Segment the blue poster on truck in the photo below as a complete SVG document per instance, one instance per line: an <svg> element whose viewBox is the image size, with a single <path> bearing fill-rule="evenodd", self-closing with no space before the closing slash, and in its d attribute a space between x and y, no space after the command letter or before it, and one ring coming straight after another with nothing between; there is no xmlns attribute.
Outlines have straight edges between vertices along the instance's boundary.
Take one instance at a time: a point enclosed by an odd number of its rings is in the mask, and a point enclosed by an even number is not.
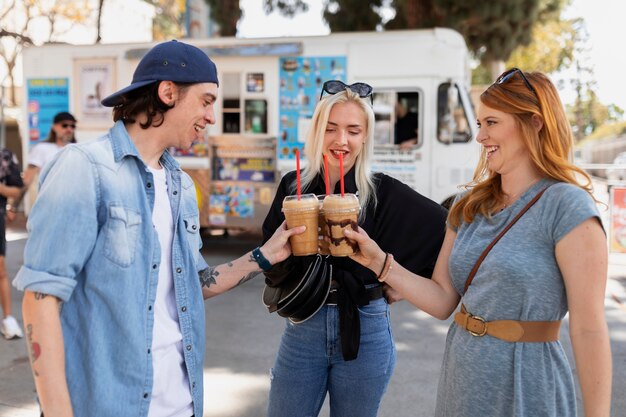
<svg viewBox="0 0 626 417"><path fill-rule="evenodd" d="M280 82L279 105L279 122L277 150L279 160L295 159L295 150L299 148L302 153L310 119L320 96L322 86L324 81L336 79L346 82L346 56L336 56L334 57L280 57L279 62L279 78Z"/></svg>
<svg viewBox="0 0 626 417"><path fill-rule="evenodd" d="M27 96L28 128L29 144L33 145L40 141L45 140L52 125L53 118L58 112L65 111L69 111L69 82L68 78L37 78L37 79L27 79Z"/></svg>
<svg viewBox="0 0 626 417"><path fill-rule="evenodd" d="M216 167L214 174L218 180L246 181L275 183L275 166L273 158L239 158L215 157Z"/></svg>

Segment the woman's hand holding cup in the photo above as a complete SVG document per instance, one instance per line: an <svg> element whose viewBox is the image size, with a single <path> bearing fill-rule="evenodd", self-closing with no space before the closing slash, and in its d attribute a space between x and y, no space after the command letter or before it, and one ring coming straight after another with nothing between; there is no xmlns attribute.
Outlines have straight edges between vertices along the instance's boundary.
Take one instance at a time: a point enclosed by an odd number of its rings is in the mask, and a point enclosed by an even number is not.
<svg viewBox="0 0 626 417"><path fill-rule="evenodd" d="M379 274L384 265L386 255L384 251L379 247L375 241L371 239L365 231L360 227L358 227L358 231L347 229L344 230L344 235L349 239L357 242L359 249L356 254L350 256L351 259L373 271L374 273Z"/></svg>

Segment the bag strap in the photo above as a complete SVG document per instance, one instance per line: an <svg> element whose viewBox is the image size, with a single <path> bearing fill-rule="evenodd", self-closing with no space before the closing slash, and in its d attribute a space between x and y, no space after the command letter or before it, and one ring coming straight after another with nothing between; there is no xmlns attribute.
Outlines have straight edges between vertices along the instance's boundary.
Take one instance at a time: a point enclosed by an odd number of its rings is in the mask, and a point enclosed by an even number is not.
<svg viewBox="0 0 626 417"><path fill-rule="evenodd" d="M479 267L487 255L493 247L504 235L539 199L547 189L549 187L546 187L537 194L515 217L496 237L487 247L482 253L476 262L467 279L465 283L464 289L463 293L465 294L473 279L476 274Z"/></svg>

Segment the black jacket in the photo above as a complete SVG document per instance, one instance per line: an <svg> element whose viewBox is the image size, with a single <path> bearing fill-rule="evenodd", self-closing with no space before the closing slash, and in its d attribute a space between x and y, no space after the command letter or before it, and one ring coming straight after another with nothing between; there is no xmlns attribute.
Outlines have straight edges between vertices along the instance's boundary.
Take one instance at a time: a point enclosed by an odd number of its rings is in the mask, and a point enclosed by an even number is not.
<svg viewBox="0 0 626 417"><path fill-rule="evenodd" d="M393 254L395 260L408 270L425 277L431 277L438 254L444 238L447 212L442 206L423 196L401 182L385 174L377 173L374 177L377 200L376 207L372 202L365 208L365 218L358 223L380 247L383 251ZM356 358L360 331L359 321L356 306L368 304L364 285L378 284L375 273L348 258L331 257L333 264L333 279L338 280L344 293L339 302L343 352L345 360ZM295 170L284 176L279 185L275 198L263 225L264 242L269 239L284 219L281 209L284 197L293 194L290 190L296 176ZM274 266L266 275L266 283L272 287L292 278L302 276L311 258L292 256L285 261ZM357 192L353 167L344 177L344 192L353 193ZM321 174L303 193L325 194L325 188ZM333 191L339 194L339 182Z"/></svg>

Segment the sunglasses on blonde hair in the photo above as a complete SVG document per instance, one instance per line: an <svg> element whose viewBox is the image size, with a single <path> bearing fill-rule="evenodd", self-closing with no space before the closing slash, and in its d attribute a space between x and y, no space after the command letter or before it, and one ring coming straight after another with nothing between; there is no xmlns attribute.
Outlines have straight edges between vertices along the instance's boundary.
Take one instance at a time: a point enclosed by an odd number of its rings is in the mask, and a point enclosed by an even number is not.
<svg viewBox="0 0 626 417"><path fill-rule="evenodd" d="M339 80L329 80L324 83L322 89L320 96L320 100L322 99L324 92L333 95L339 93L348 89L355 93L359 95L360 98L365 98L369 97L373 106L373 96L372 98L373 89L370 85L362 82L357 82L349 85Z"/></svg>
<svg viewBox="0 0 626 417"><path fill-rule="evenodd" d="M514 76L514 75L519 74L524 82L527 88L537 97L537 93L535 89L524 74L523 71L518 68L514 67L506 71L499 76L496 80L494 84L504 84Z"/></svg>

